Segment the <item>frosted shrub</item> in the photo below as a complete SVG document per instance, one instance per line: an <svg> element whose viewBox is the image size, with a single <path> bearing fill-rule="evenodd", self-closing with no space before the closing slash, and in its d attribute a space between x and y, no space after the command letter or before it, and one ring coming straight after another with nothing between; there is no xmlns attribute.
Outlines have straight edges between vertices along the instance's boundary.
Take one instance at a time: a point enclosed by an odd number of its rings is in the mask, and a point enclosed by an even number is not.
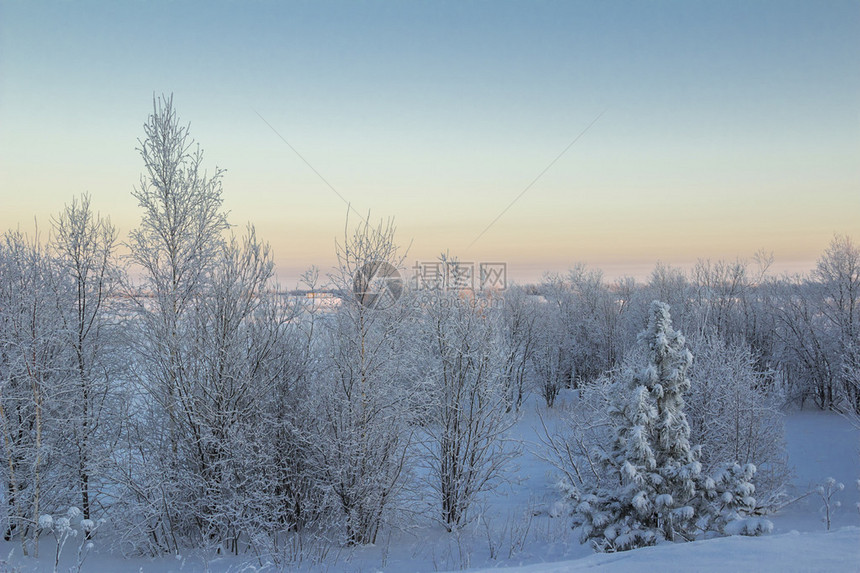
<svg viewBox="0 0 860 573"><path fill-rule="evenodd" d="M68 509L64 515L56 517L49 514L40 515L38 521L39 530L50 532L57 543L53 569L54 573L58 571L60 557L67 542L71 539L78 539L75 564L70 570L75 571L80 571L87 556L94 546L91 540L99 526L104 522L104 520L94 521L90 519L80 519L82 515L81 510L73 506Z"/></svg>
<svg viewBox="0 0 860 573"><path fill-rule="evenodd" d="M860 479L858 479L856 483L856 488L857 486L858 491L860 491ZM858 512L860 512L860 503L859 501L856 505Z"/></svg>
<svg viewBox="0 0 860 573"><path fill-rule="evenodd" d="M779 410L783 397L767 383L767 377L755 368L755 357L747 345L741 342L728 344L717 336L699 337L691 346L695 359L689 373L691 384L690 392L686 397L686 411L692 439L703 446L701 460L705 474L718 473L727 461L736 462L741 466L753 463L757 469L752 479L755 484L759 509L771 506L782 497L790 475L785 451L784 428L784 414Z"/></svg>
<svg viewBox="0 0 860 573"><path fill-rule="evenodd" d="M816 487L814 491L821 497L823 504L820 511L824 514L822 519L825 524L825 528L828 532L831 527L831 522L832 512L841 505L841 501L834 501L833 497L836 493L844 490L844 484L835 480L834 478L828 477L824 482Z"/></svg>

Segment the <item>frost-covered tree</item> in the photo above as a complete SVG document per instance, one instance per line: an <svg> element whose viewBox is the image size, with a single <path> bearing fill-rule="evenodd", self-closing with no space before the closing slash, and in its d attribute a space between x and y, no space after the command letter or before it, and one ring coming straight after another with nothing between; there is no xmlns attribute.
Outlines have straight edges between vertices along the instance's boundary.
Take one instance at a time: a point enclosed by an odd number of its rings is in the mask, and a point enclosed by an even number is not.
<svg viewBox="0 0 860 573"><path fill-rule="evenodd" d="M569 284L562 276L546 274L539 288L541 304L545 311L536 310L536 335L545 341L552 340L558 344L556 360L563 387L577 387L580 381L579 377L584 372L578 365L578 358L584 355L579 346L586 343L581 335L578 336L579 326L583 321L579 315L577 300ZM549 352L542 341L535 346L535 353L532 357L533 366L541 358L537 355Z"/></svg>
<svg viewBox="0 0 860 573"><path fill-rule="evenodd" d="M66 332L59 312L60 306L66 302L65 286L54 262L39 241L29 238L20 232L7 232L0 243L0 435L0 470L4 483L4 504L3 527L6 540L18 533L24 555L28 555L28 545L32 544L34 554L38 556L38 536L34 525L42 511L55 509L56 505L67 501L67 472L59 465L66 452L58 441L65 429L63 422L68 415L70 359L64 342Z"/></svg>
<svg viewBox="0 0 860 573"><path fill-rule="evenodd" d="M135 307L129 335L135 350L133 357L134 393L129 396L129 420L124 445L116 453L117 477L125 489L118 505L123 516L121 532L139 548L175 552L184 544L209 545L238 553L241 540L253 540L259 550L261 536L276 539L281 529L295 529L314 511L303 505L311 468L309 428L316 413L294 407L308 386L306 367L312 360L296 335L302 309L281 296L273 279L273 263L268 244L258 239L252 225L241 238L227 232L227 221L222 209L221 170L207 176L202 164L202 153L178 119L170 97L156 100L139 148L146 169L134 194L143 210L142 225L131 234L130 259L141 279L128 290ZM297 432L295 420L304 422Z"/></svg>
<svg viewBox="0 0 860 573"><path fill-rule="evenodd" d="M554 305L544 303L534 308L536 319L535 347L531 356L532 369L534 373L537 390L543 398L548 408L552 407L559 392L564 388L569 372L566 367L566 357L565 350L568 346L568 331L562 323L562 319Z"/></svg>
<svg viewBox="0 0 860 573"><path fill-rule="evenodd" d="M507 407L507 390L504 348L499 339L498 318L472 292L438 291L425 306L420 338L420 350L415 353L421 365L420 374L425 381L427 414L420 432L424 464L429 470L429 484L441 503L441 522L450 531L464 525L469 519L468 511L481 493L490 491L504 479L506 467L517 450L505 436L515 419Z"/></svg>
<svg viewBox="0 0 860 573"><path fill-rule="evenodd" d="M691 387L686 400L686 411L693 441L702 446L701 462L705 473L710 474L719 471L728 460L741 465L752 464L757 468L754 481L760 504L767 505L779 498L789 480L784 438L784 414L779 410L784 398L768 381L768 375L757 370L757 362L751 351L743 342L728 344L716 335L709 335L695 340L692 344L695 360L689 372Z"/></svg>
<svg viewBox="0 0 860 573"><path fill-rule="evenodd" d="M566 385L577 387L582 383L593 381L605 372L618 365L629 341L624 338L630 332L628 317L634 288L632 279L624 278L612 284L605 284L601 270L587 268L584 264L577 264L564 276L546 274L539 291L555 309L564 331L562 335L566 343L560 348ZM634 333L641 329L641 325L636 325Z"/></svg>
<svg viewBox="0 0 860 573"><path fill-rule="evenodd" d="M324 517L329 508L326 502L326 488L322 472L314 457L317 435L315 430L314 389L322 357L327 349L320 323L322 314L313 299L293 299L284 315L289 318L284 322L273 352L279 358L269 362L271 384L270 395L265 407L268 445L264 452L269 455L268 465L263 471L269 483L260 493L266 497L271 508L263 520L267 529L274 533L269 539L277 540L277 532L284 529L295 532L301 532ZM312 269L303 276L304 285L312 292L319 288L317 271Z"/></svg>
<svg viewBox="0 0 860 573"><path fill-rule="evenodd" d="M820 310L821 290L820 285L800 276L793 276L771 285L773 292L772 310L776 327L774 332L778 345L777 353L780 369L788 383L789 398L799 401L801 405L809 398L821 409L832 409L839 400L839 368L838 353L834 352L834 340L828 327L828 321Z"/></svg>
<svg viewBox="0 0 860 573"><path fill-rule="evenodd" d="M860 345L854 344L850 344L846 348L843 356L841 374L845 396L846 406L845 410L849 411L855 416L860 417Z"/></svg>
<svg viewBox="0 0 860 573"><path fill-rule="evenodd" d="M812 276L823 286L822 312L838 332L839 338L847 343L855 340L860 329L860 250L848 236L836 235L818 261Z"/></svg>
<svg viewBox="0 0 860 573"><path fill-rule="evenodd" d="M401 267L402 257L395 242L395 227L391 221L373 226L365 220L337 244L338 266L330 280L341 295L339 307L324 323L325 349L314 385L313 404L313 461L325 489L329 491L340 513L347 545L374 544L379 530L396 501L405 481L406 456L411 437L406 378L401 369L407 358L403 350L405 342L400 334L406 309L396 296L402 286L393 275L379 271Z"/></svg>
<svg viewBox="0 0 860 573"><path fill-rule="evenodd" d="M811 275L787 277L772 281L765 292L770 313L768 324L772 325L773 354L775 364L790 390L789 398L799 401L802 405L810 397L820 409L851 410L860 411L860 395L856 381L857 348L860 343L860 252L849 237L836 235L818 261Z"/></svg>
<svg viewBox="0 0 860 573"><path fill-rule="evenodd" d="M196 529L193 513L182 512L181 503L198 494L185 478L210 469L202 467L193 468L202 456L196 455L204 446L203 437L196 432L198 380L194 375L195 305L207 296L212 272L224 248L222 234L228 226L222 210L221 170L207 176L203 166L203 154L179 120L171 96L153 99L153 111L144 126L144 135L139 148L145 171L133 193L143 212L140 226L131 233L129 251L139 282L127 289L135 308L133 339L133 374L139 390L134 398L136 407L129 420L128 443L119 462L128 497L137 501L138 530L148 536L156 550L176 551L185 526Z"/></svg>
<svg viewBox="0 0 860 573"><path fill-rule="evenodd" d="M673 317L673 322L678 328L682 328L686 331L688 324L694 324L691 318L694 298L692 294L693 288L690 284L686 275L682 269L658 262L652 270L644 287L645 292L651 297L642 305L645 315L642 321L642 325L647 322L648 305L651 300L662 300L671 306Z"/></svg>
<svg viewBox="0 0 860 573"><path fill-rule="evenodd" d="M742 260L730 261L721 260L714 262L701 258L692 269L691 290L695 312L695 324L690 324L696 332L715 331L720 337L727 338L742 330L740 318L742 314L742 304L751 283L750 271L746 262Z"/></svg>
<svg viewBox="0 0 860 573"><path fill-rule="evenodd" d="M111 416L115 408L117 379L120 369L117 319L116 298L121 277L116 257L117 232L109 220L92 211L89 195L83 194L80 199L73 199L53 221L53 234L51 245L58 271L65 279L65 298L57 309L63 324L64 341L69 350L72 363L71 388L68 397L69 411L65 414L67 425L63 437L70 455L65 461L70 474L74 475L84 520L90 519L95 495L103 484L111 446L116 436L117 420Z"/></svg>
<svg viewBox="0 0 860 573"><path fill-rule="evenodd" d="M192 313L195 335L189 342L184 366L194 383L182 392L178 401L186 415L181 426L188 436L181 443L186 465L184 469L186 487L197 494L180 504L187 516L192 517L206 538L227 544L233 552L238 551L239 538L249 533L258 512L269 512L269 506L254 506L258 492L268 486L261 473L270 460L255 454L270 444L258 429L266 424L266 407L275 378L270 363L283 357L276 351L285 324L291 317L288 309L268 292L273 266L268 245L258 240L253 227L249 226L247 233L241 239L230 237L209 277L207 289L196 298Z"/></svg>
<svg viewBox="0 0 860 573"><path fill-rule="evenodd" d="M833 356L834 372L840 380L847 408L860 414L860 393L856 384L857 346L860 346L860 250L848 236L836 235L818 261L812 277L820 284L820 313L826 318L828 334L826 338L830 341L830 352Z"/></svg>
<svg viewBox="0 0 860 573"><path fill-rule="evenodd" d="M505 373L508 389L508 409L519 410L529 390L529 367L537 345L537 306L524 288L514 285L505 290L504 304L500 319L502 322L501 326L502 342L505 354Z"/></svg>
<svg viewBox="0 0 860 573"><path fill-rule="evenodd" d="M684 337L672 328L668 305L656 301L652 304L648 326L639 338L646 359L643 367L629 372L616 383L608 413L611 426L611 443L605 453L598 458L604 477L599 483L587 488L577 507L577 517L583 541L591 540L596 548L603 551L616 551L654 544L660 541L693 540L701 519L707 520L714 510L706 501L717 493L714 480L707 482L701 471L700 447L690 445L690 430L685 413L684 394L691 388L687 373L692 363L692 355L686 347ZM751 494L754 489L750 483L740 489ZM726 487L730 489L741 486L731 481Z"/></svg>

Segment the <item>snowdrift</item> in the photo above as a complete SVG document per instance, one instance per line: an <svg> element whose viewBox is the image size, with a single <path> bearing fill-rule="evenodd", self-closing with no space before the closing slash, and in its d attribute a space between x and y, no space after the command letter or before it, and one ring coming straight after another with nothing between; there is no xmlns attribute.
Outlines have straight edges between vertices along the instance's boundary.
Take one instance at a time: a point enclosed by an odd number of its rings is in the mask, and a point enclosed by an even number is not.
<svg viewBox="0 0 860 573"><path fill-rule="evenodd" d="M793 532L756 538L744 537L727 537L686 543L668 544L609 554L596 554L577 560L554 563L547 563L502 569L507 573L563 573L583 571L599 571L603 573L626 573L639 571L682 572L703 572L749 571L782 573L791 572L860 572L860 527L845 527L836 531L812 533ZM482 571L499 571L499 569L486 569Z"/></svg>

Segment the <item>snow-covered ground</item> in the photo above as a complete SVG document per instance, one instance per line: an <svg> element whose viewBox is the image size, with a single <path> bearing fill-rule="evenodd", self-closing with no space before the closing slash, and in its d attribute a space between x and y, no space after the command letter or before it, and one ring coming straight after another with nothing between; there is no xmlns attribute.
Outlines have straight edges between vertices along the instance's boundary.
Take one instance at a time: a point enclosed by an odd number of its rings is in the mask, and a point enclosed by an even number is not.
<svg viewBox="0 0 860 573"><path fill-rule="evenodd" d="M714 572L737 571L775 572L855 572L860 570L860 527L845 527L831 532L793 532L756 538L744 537L732 537L652 547L611 554L595 554L580 559L554 563L547 563L511 568L507 573L562 573L584 571L597 571L611 573L624 573L640 571L679 572Z"/></svg>
<svg viewBox="0 0 860 573"><path fill-rule="evenodd" d="M838 415L813 411L794 412L787 417L786 437L789 461L796 472L790 498L798 498L829 476L846 485L835 497L842 505L833 512L832 531L824 532L820 497L812 494L786 506L773 519L774 534L759 538L721 538L681 544L669 544L609 555L593 554L589 547L580 545L561 506L550 466L533 452L538 448L537 399L531 398L512 436L527 443L515 467L510 468L515 479L479 508L480 518L459 534L450 534L429 522L382 534L375 547L327 551L324 567L305 562L301 569L337 571L390 571L401 572L504 568L511 573L560 572L587 570L608 571L860 571L860 514L855 506L860 499L855 483L860 476L860 432ZM87 558L82 571L212 572L277 570L247 556L223 557L191 551L178 557L126 559L97 545L94 553ZM0 571L52 571L55 546L52 538L42 538L40 559L22 558L18 544L0 541ZM72 564L75 547L67 544L59 571L67 571ZM556 422L553 412L543 415L550 426ZM562 395L555 411L562 411L566 396Z"/></svg>

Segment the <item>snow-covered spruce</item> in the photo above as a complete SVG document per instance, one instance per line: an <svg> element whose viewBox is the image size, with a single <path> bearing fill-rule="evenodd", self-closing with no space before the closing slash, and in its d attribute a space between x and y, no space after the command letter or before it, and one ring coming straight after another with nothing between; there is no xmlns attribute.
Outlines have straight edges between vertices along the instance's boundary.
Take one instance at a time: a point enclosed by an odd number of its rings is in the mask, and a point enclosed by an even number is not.
<svg viewBox="0 0 860 573"><path fill-rule="evenodd" d="M700 484L704 494L700 499L703 504L702 511L705 528L723 535L739 535L756 536L771 532L772 524L769 520L752 515L756 509L755 488L752 482L757 470L754 464L749 463L742 466L736 463L727 463L716 471L712 477L706 477Z"/></svg>
<svg viewBox="0 0 860 573"><path fill-rule="evenodd" d="M599 460L607 479L588 488L577 505L575 523L581 526L581 541L590 540L598 551L616 551L651 545L661 541L681 541L693 539L703 526L724 534L731 532L757 534L768 530L767 523L741 524L755 506L754 487L750 482L756 468L750 464L742 468L734 465L720 472L716 479L702 475L699 447L689 444L690 429L685 415L683 394L691 387L686 373L692 363L692 357L681 334L673 329L668 305L655 301L651 306L648 327L638 338L646 353L647 362L642 368L615 383L609 417L614 427L613 440L607 452Z"/></svg>

